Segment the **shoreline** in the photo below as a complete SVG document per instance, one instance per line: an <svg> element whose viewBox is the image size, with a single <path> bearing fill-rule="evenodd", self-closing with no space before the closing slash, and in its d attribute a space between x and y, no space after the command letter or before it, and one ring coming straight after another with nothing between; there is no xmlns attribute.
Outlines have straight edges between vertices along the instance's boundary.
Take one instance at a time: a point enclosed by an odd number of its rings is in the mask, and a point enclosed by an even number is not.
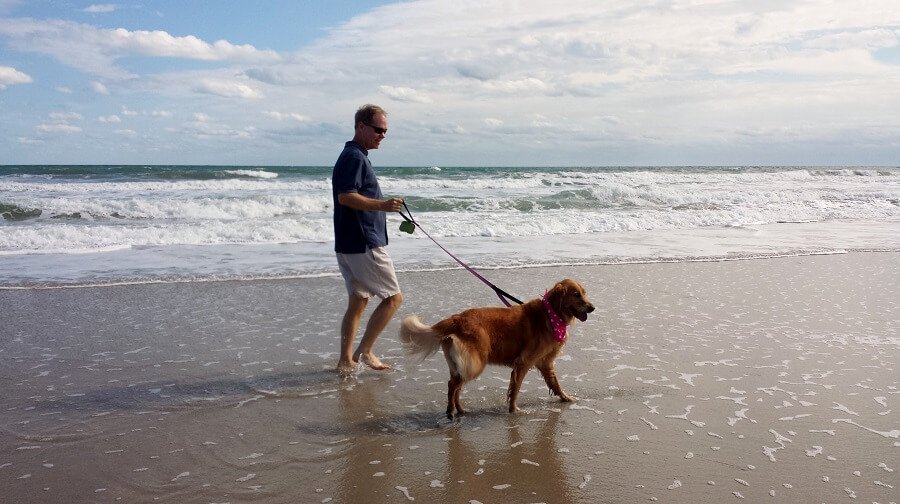
<svg viewBox="0 0 900 504"><path fill-rule="evenodd" d="M791 252L774 252L770 254L758 254L719 256L679 257L664 257L651 259L589 260L578 262L554 262L531 264L519 264L508 266L472 266L479 271L527 270L534 269L570 267L593 267L660 264L733 262L773 260L800 257L864 254L883 254L900 253L900 250L887 247L859 248L843 250L815 250ZM294 281L321 278L340 278L340 273L336 271L302 274L282 274L222 277L172 278L156 278L86 283L63 283L24 285L0 285L0 291L97 288L161 284L174 284L238 282ZM410 269L396 268L397 274L417 274L450 271L466 271L455 263L451 265Z"/></svg>
<svg viewBox="0 0 900 504"><path fill-rule="evenodd" d="M174 500L180 502L404 502L411 498L441 502L719 502L743 498L753 502L829 502L854 496L862 501L890 502L900 485L895 458L900 445L898 387L900 288L900 253L878 252L757 260L550 267L494 270L490 279L525 300L565 276L582 281L598 312L575 326L556 366L563 388L577 399L569 405L549 397L538 372L529 372L519 402L522 413L507 415L504 400L509 369L493 366L463 389L463 404L472 412L453 424L444 419L447 371L440 354L420 363L403 357L396 333L400 317L416 312L428 323L471 306L498 306L495 295L462 269L398 273L406 301L376 344L375 352L396 369L390 372L363 370L346 382L336 375L337 327L346 297L338 277L267 281L124 285L94 289L0 290L0 327L12 329L0 346L0 381L8 392L0 399L0 489L9 499L26 504L67 499L94 502Z"/></svg>

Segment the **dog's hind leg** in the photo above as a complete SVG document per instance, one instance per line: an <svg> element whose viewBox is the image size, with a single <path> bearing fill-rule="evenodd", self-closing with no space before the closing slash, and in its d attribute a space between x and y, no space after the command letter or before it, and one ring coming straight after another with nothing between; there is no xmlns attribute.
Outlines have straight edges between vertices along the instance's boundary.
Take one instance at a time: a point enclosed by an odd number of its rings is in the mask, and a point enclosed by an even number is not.
<svg viewBox="0 0 900 504"><path fill-rule="evenodd" d="M458 375L451 375L451 378L448 383L448 403L446 412L448 419L453 419L455 415L461 415L466 413L462 408L460 404L460 399L459 399L463 382L462 378Z"/></svg>
<svg viewBox="0 0 900 504"><path fill-rule="evenodd" d="M566 402L570 402L574 400L571 396L567 395L562 389L558 380L553 363L549 362L550 363L540 363L537 367L541 373L548 387L552 393L560 397L561 401Z"/></svg>
<svg viewBox="0 0 900 504"><path fill-rule="evenodd" d="M459 399L462 386L466 381L462 374L460 358L451 338L447 338L441 342L445 359L448 365L450 376L450 380L448 381L447 406L446 414L448 419L452 420L456 414L463 414L466 412L461 408Z"/></svg>

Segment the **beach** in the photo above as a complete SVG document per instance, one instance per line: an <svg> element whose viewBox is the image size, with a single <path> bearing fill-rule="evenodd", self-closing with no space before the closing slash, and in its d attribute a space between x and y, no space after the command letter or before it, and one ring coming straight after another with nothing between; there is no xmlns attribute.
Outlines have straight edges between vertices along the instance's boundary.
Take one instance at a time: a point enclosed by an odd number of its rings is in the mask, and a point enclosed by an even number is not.
<svg viewBox="0 0 900 504"><path fill-rule="evenodd" d="M895 502L900 500L898 394L900 255L894 252L862 252L763 259L502 269L483 272L494 282L522 300L537 297L558 280L569 276L583 283L598 311L571 329L557 368L562 386L577 401L563 404L550 395L536 370L527 375L516 415L505 412L509 369L494 366L463 389L462 403L471 412L453 423L445 418L447 369L440 353L420 363L404 356L397 338L399 316L392 321L374 348L394 371L363 370L344 380L333 371L337 358L337 329L346 299L339 276L241 281L168 282L92 287L0 289L0 384L0 492L5 502L176 502L183 503L298 502L594 503L601 502ZM399 315L415 313L429 323L471 306L497 306L495 295L464 270L401 272L405 300Z"/></svg>

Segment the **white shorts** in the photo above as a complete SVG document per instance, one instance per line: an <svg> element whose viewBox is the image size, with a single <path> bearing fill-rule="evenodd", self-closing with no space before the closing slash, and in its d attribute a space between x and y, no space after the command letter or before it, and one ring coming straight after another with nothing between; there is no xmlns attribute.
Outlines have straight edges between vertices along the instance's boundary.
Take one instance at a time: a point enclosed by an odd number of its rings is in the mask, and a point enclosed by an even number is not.
<svg viewBox="0 0 900 504"><path fill-rule="evenodd" d="M383 299L401 293L392 260L382 246L374 249L367 249L365 253L348 254L336 253L339 269L344 279L346 288L349 294L364 298L375 296Z"/></svg>

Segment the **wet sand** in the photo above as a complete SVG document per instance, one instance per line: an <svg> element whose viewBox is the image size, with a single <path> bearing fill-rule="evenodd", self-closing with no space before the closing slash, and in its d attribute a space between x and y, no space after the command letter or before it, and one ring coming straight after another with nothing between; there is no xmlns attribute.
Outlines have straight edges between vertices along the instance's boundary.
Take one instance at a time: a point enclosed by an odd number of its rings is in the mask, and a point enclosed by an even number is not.
<svg viewBox="0 0 900 504"><path fill-rule="evenodd" d="M891 253L854 254L727 262L565 267L490 271L486 275L518 298L534 298L563 276L581 280L598 308L593 317L569 330L569 342L557 366L563 388L578 401L567 405L551 398L537 371L529 373L519 400L520 413L507 415L504 401L509 369L492 367L464 389L462 400L471 413L454 423L444 419L447 370L441 354L421 363L404 358L397 340L398 316L376 345L376 353L396 368L388 373L365 370L345 381L332 371L337 358L337 328L345 302L342 282L336 278L266 281L161 284L43 290L0 290L0 492L3 502L177 502L181 503L298 502L574 503L625 502L895 502L900 500L900 407L898 394L900 255ZM400 314L418 313L428 323L470 306L498 305L493 293L464 271L405 273L399 276L407 299Z"/></svg>

